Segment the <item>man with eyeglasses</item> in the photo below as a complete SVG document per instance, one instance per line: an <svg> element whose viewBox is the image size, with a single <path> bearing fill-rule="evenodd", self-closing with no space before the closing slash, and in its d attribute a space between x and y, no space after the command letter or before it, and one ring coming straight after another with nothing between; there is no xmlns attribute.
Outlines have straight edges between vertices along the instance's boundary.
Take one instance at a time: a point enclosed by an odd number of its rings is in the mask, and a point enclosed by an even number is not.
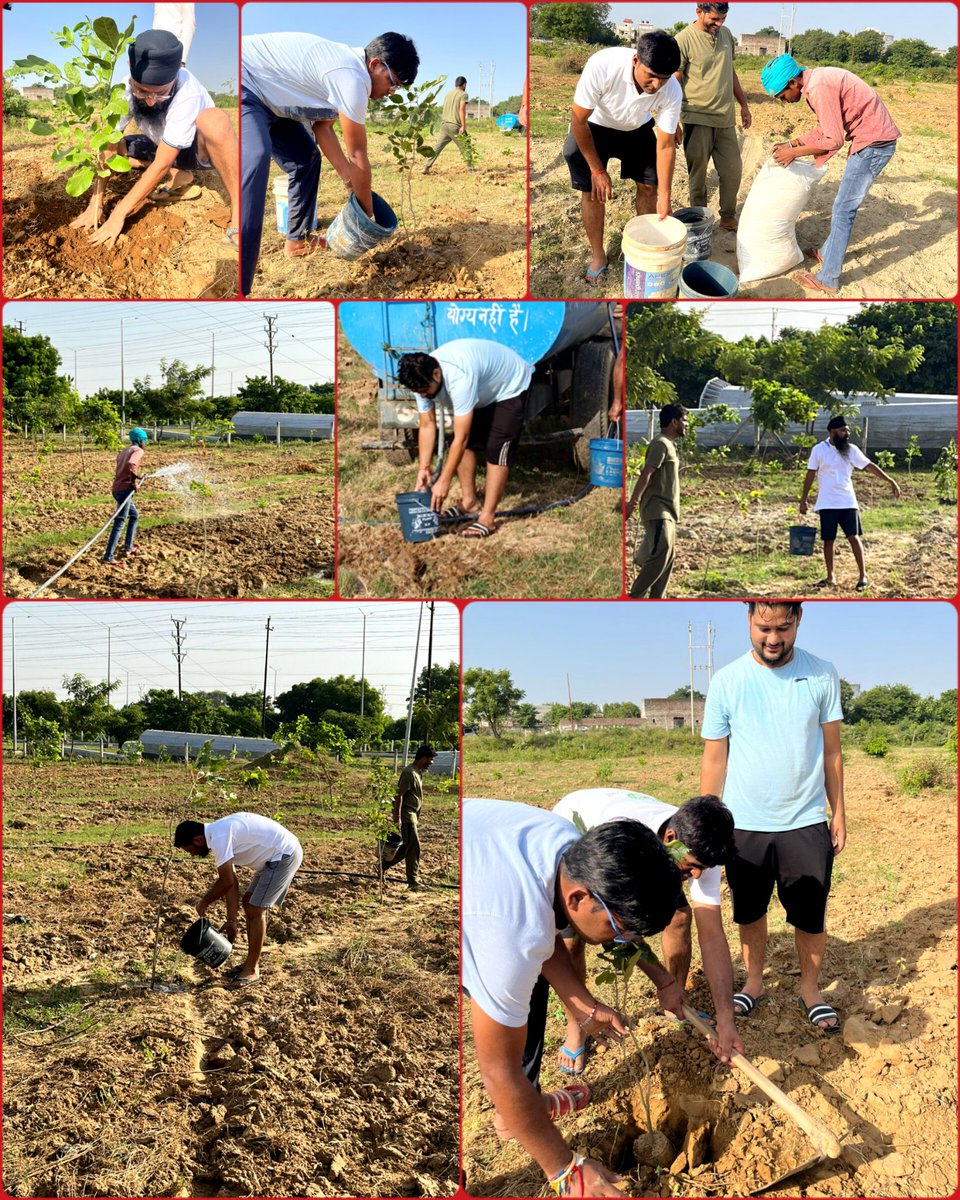
<svg viewBox="0 0 960 1200"><path fill-rule="evenodd" d="M683 881L691 880L689 903L681 890L677 897L675 915L662 934L661 947L665 968L685 994L692 955L691 908L697 931L703 969L712 995L716 1016L716 1037L710 1047L721 1061L728 1062L731 1052L745 1049L736 1031L734 1019L732 963L720 913L721 866L734 852L734 824L731 812L714 796L696 796L677 808L642 793L616 788L594 788L572 791L556 804L552 811L589 829L612 820L637 820L653 831L668 849L678 842L688 851L677 864ZM586 1037L574 1013L567 1009L567 1032L558 1057L559 1070L576 1077L584 1072ZM579 979L586 980L585 944L576 936L564 941Z"/></svg>
<svg viewBox="0 0 960 1200"><path fill-rule="evenodd" d="M562 939L572 929L585 943L627 942L662 931L673 919L682 876L655 833L637 820L619 820L600 824L583 835L566 818L533 806L490 799L465 799L462 809L462 969L480 1074L496 1112L495 1123L500 1139L516 1138L540 1165L557 1193L601 1197L622 1196L616 1175L598 1162L574 1154L553 1123L588 1105L590 1090L580 1083L543 1095L539 1085L550 986L587 1034L601 1040L621 1041L628 1029L622 1015L595 1000L573 968ZM683 1000L678 982L660 965L644 968L659 985L667 1007Z"/></svg>
<svg viewBox="0 0 960 1200"><path fill-rule="evenodd" d="M588 59L575 89L570 128L563 147L573 189L581 193L581 215L592 256L585 278L595 288L608 266L604 245L605 204L613 197L613 186L607 168L610 158L620 159L620 178L636 182L635 210L638 215L656 213L662 220L672 212L670 199L676 156L676 135L684 95L675 75L682 62L676 39L661 30L639 35L635 52L628 47L603 48Z"/></svg>
<svg viewBox="0 0 960 1200"><path fill-rule="evenodd" d="M168 30L154 29L140 33L128 50L130 74L125 83L128 112L117 123L121 133L135 120L138 131L103 149L104 158L117 154L125 156L133 167L142 168L142 175L113 208L108 218L102 222L106 179L96 177L87 210L70 224L75 228L92 228L89 242L113 246L126 221L147 197L159 201L195 196L199 191L191 191L195 171L217 170L230 198L231 219L223 241L236 249L239 226L239 145L227 113L216 107L211 96L195 76L182 65L184 51L181 42Z"/></svg>
<svg viewBox="0 0 960 1200"><path fill-rule="evenodd" d="M808 68L799 66L789 54L780 55L764 66L760 83L768 94L790 105L804 99L819 121L814 129L788 142L773 146L772 159L784 168L800 157L813 156L816 167L823 167L849 141L847 161L833 206L829 234L822 246L804 252L820 266L818 272L797 272L792 279L806 290L830 296L839 295L841 271L857 213L872 185L894 155L900 132L875 90L849 70L833 67Z"/></svg>
<svg viewBox="0 0 960 1200"><path fill-rule="evenodd" d="M419 66L419 56L412 40L394 31L381 34L364 48L345 45L312 34L283 32L249 36L242 38L241 119L243 149L241 290L245 296L251 292L259 256L271 158L286 172L288 180L288 213L284 252L289 259L308 255L322 243L314 236L322 155L326 158L368 217L373 217L372 182L365 126L368 102L414 84ZM339 119L345 145L341 147L332 125Z"/></svg>

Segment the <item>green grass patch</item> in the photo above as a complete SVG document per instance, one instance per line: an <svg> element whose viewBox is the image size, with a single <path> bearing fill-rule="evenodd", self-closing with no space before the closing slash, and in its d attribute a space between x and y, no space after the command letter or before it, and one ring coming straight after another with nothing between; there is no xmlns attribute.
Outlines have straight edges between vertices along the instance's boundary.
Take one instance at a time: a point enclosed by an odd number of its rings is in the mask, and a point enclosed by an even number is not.
<svg viewBox="0 0 960 1200"><path fill-rule="evenodd" d="M89 1031L98 1023L98 1016L88 1007L89 999L79 987L59 984L14 995L7 995L3 1008L3 1029L5 1037L50 1030L55 1027L59 1037L70 1036Z"/></svg>
<svg viewBox="0 0 960 1200"><path fill-rule="evenodd" d="M941 139L946 139L949 135L946 131L929 126L923 125L914 128L913 133L915 136Z"/></svg>

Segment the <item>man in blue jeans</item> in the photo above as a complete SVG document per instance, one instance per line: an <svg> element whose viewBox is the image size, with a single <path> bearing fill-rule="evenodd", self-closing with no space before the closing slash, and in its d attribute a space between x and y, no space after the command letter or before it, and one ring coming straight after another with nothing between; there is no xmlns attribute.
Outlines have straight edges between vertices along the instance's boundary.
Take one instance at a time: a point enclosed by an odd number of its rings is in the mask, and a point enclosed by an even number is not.
<svg viewBox="0 0 960 1200"><path fill-rule="evenodd" d="M148 438L146 431L136 426L129 433L130 446L119 452L111 491L118 510L129 497L129 502L122 511L118 511L112 526L103 560L104 563L118 565L115 556L125 518L127 523L124 552L127 557L136 555L138 551L134 541L139 519L139 513L133 501L133 497L144 477L138 471Z"/></svg>
<svg viewBox="0 0 960 1200"><path fill-rule="evenodd" d="M829 236L821 248L810 249L805 254L819 263L819 272L800 271L792 277L804 289L832 296L839 294L840 274L856 215L871 186L893 156L900 133L875 90L851 72L834 67L802 68L791 56L784 53L765 65L760 80L767 93L791 105L804 99L819 121L814 130L773 148L773 159L784 168L799 157L813 155L816 167L823 167L842 147L845 141L850 142L847 163L833 206Z"/></svg>
<svg viewBox="0 0 960 1200"><path fill-rule="evenodd" d="M251 292L259 254L271 157L288 175L288 210L285 255L293 259L310 253L318 245L313 237L322 152L367 215L373 217L371 178L365 125L368 100L381 98L415 82L420 60L413 42L402 34L387 32L374 39L364 50L305 33L275 33L242 38L241 125L243 142L241 289L244 296ZM341 147L332 126L339 118L345 149Z"/></svg>

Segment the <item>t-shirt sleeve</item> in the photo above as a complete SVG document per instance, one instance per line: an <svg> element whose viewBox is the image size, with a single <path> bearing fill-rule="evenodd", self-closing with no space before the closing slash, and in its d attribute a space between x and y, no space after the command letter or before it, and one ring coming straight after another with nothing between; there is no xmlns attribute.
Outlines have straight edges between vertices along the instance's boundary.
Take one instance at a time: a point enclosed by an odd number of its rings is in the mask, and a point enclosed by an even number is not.
<svg viewBox="0 0 960 1200"><path fill-rule="evenodd" d="M840 696L839 676L835 668L831 666L827 674L824 678L824 687L820 705L820 725L832 722L842 720L843 714Z"/></svg>
<svg viewBox="0 0 960 1200"><path fill-rule="evenodd" d="M724 687L716 676L709 687L705 704L703 722L701 728L701 737L706 740L720 740L730 735L729 712Z"/></svg>
<svg viewBox="0 0 960 1200"><path fill-rule="evenodd" d="M699 879L692 879L690 887L690 902L716 907L721 905L721 868L717 866L703 871Z"/></svg>
<svg viewBox="0 0 960 1200"><path fill-rule="evenodd" d="M235 855L233 840L232 828L228 825L225 829L219 831L210 839L210 848L214 857L216 865L219 868L232 861Z"/></svg>
<svg viewBox="0 0 960 1200"><path fill-rule="evenodd" d="M672 76L659 95L659 102L655 115L655 123L657 128L668 134L674 134L680 121L683 97L683 93L680 83Z"/></svg>
<svg viewBox="0 0 960 1200"><path fill-rule="evenodd" d="M690 57L688 45L688 39L685 35L687 30L683 30L675 37L681 56L680 71L682 75L686 76L690 61Z"/></svg>
<svg viewBox="0 0 960 1200"><path fill-rule="evenodd" d="M347 68L338 68L327 72L324 77L327 93L339 112L350 120L358 124L366 124L369 93L356 72Z"/></svg>
<svg viewBox="0 0 960 1200"><path fill-rule="evenodd" d="M861 451L859 447L851 446L849 460L855 469L862 470L870 465L870 459Z"/></svg>
<svg viewBox="0 0 960 1200"><path fill-rule="evenodd" d="M203 93L199 88L185 87L175 95L164 121L162 140L166 145L179 149L191 148L196 137L197 129L196 122L199 114L205 106Z"/></svg>
<svg viewBox="0 0 960 1200"><path fill-rule="evenodd" d="M650 443L647 449L644 461L644 468L649 467L656 471L662 465L666 458L667 454L667 449L665 443L661 440L656 439Z"/></svg>
<svg viewBox="0 0 960 1200"><path fill-rule="evenodd" d="M531 996L542 965L539 955L526 954L517 943L517 931L501 917L474 914L464 923L463 940L463 984L472 999L489 1018L512 1029L524 1026L528 1022Z"/></svg>
<svg viewBox="0 0 960 1200"><path fill-rule="evenodd" d="M820 445L818 442L811 450L807 466L807 470L818 470L820 465Z"/></svg>
<svg viewBox="0 0 960 1200"><path fill-rule="evenodd" d="M574 95L573 102L577 106L591 111L596 108L602 96L603 90L603 81L599 63L595 59L594 55L585 65L577 84Z"/></svg>

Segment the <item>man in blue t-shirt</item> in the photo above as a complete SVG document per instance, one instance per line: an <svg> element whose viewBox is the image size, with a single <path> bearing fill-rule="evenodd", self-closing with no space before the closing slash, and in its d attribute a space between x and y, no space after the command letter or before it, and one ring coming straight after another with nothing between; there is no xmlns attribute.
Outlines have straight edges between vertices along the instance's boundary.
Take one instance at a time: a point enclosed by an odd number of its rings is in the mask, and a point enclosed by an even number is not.
<svg viewBox="0 0 960 1200"><path fill-rule="evenodd" d="M838 1013L824 1001L817 984L826 943L825 916L834 856L843 850L846 838L840 727L842 716L838 674L833 665L794 646L803 612L799 602L749 601L748 625L752 650L716 673L709 688L701 734L705 741L700 780L701 793L721 794L734 816L736 857L727 863L727 879L733 899L734 921L739 925L747 979L733 1000L737 1016L748 1016L762 995L768 907L775 886L794 932L800 968L800 1004L812 1026L830 1034L840 1030Z"/></svg>

